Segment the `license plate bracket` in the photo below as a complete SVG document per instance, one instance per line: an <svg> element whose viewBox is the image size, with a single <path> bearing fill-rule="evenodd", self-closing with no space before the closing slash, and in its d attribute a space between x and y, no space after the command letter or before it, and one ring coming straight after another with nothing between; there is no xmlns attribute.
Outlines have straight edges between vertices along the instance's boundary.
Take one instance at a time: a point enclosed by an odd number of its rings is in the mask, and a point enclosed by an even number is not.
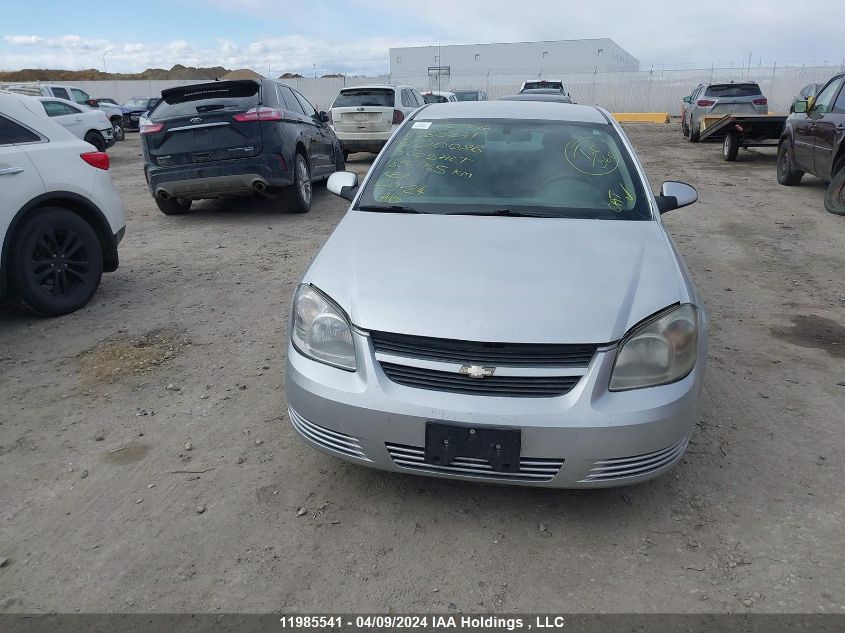
<svg viewBox="0 0 845 633"><path fill-rule="evenodd" d="M433 421L426 423L426 435L424 459L426 464L448 466L458 457L484 459L488 461L494 471L505 472L518 472L520 468L521 431L517 429L464 426Z"/></svg>

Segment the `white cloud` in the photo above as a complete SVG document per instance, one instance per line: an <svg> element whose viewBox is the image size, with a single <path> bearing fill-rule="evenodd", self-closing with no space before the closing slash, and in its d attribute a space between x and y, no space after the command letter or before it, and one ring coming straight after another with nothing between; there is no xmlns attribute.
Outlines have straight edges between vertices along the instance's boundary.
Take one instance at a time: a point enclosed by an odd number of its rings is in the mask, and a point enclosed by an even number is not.
<svg viewBox="0 0 845 633"><path fill-rule="evenodd" d="M7 43L16 46L29 46L36 45L42 42L43 38L33 35L7 35L3 37Z"/></svg>

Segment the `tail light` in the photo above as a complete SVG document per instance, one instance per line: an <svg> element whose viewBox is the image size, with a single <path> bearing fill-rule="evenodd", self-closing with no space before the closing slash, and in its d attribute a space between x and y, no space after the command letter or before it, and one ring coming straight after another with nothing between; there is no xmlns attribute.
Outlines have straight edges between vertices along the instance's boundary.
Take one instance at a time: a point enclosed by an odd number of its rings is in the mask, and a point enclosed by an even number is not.
<svg viewBox="0 0 845 633"><path fill-rule="evenodd" d="M163 123L152 123L146 122L140 126L139 133L144 134L159 133L163 128Z"/></svg>
<svg viewBox="0 0 845 633"><path fill-rule="evenodd" d="M104 152L88 152L80 154L80 157L88 164L96 168L103 170L108 170L110 166L110 160L108 155Z"/></svg>
<svg viewBox="0 0 845 633"><path fill-rule="evenodd" d="M700 99L696 101L696 105L700 107L708 107L712 106L716 103L715 100L705 99Z"/></svg>
<svg viewBox="0 0 845 633"><path fill-rule="evenodd" d="M768 103L767 98L763 97L759 98L753 99L752 103L755 105L767 105Z"/></svg>
<svg viewBox="0 0 845 633"><path fill-rule="evenodd" d="M395 124L401 124L404 120L404 116L403 112L397 109L394 109L392 123Z"/></svg>
<svg viewBox="0 0 845 633"><path fill-rule="evenodd" d="M243 113L237 114L233 116L234 120L241 122L266 121L283 121L283 114L281 110L264 106L258 106L260 107L253 108Z"/></svg>

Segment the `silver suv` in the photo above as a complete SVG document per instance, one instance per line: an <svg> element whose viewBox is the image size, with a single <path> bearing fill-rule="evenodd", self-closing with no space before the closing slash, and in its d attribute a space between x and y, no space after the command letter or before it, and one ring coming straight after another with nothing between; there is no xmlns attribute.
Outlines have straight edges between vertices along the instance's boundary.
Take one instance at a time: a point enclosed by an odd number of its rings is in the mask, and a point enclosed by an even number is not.
<svg viewBox="0 0 845 633"><path fill-rule="evenodd" d="M704 115L750 114L768 114L768 102L756 82L748 82L736 83L725 83L699 84L689 97L684 97L684 108L682 120L682 133L689 138L690 142L698 142L701 130Z"/></svg>

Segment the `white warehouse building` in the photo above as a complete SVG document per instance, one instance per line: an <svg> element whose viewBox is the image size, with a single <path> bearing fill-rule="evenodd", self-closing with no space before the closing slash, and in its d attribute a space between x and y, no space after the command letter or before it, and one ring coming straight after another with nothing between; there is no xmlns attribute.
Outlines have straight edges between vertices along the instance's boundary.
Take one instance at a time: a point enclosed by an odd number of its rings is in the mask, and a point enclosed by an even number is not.
<svg viewBox="0 0 845 633"><path fill-rule="evenodd" d="M390 73L392 83L407 83L420 88L439 88L484 87L493 76L496 82L520 82L525 79L548 78L565 78L566 73L639 71L639 61L609 38L570 40L433 46L390 48Z"/></svg>

